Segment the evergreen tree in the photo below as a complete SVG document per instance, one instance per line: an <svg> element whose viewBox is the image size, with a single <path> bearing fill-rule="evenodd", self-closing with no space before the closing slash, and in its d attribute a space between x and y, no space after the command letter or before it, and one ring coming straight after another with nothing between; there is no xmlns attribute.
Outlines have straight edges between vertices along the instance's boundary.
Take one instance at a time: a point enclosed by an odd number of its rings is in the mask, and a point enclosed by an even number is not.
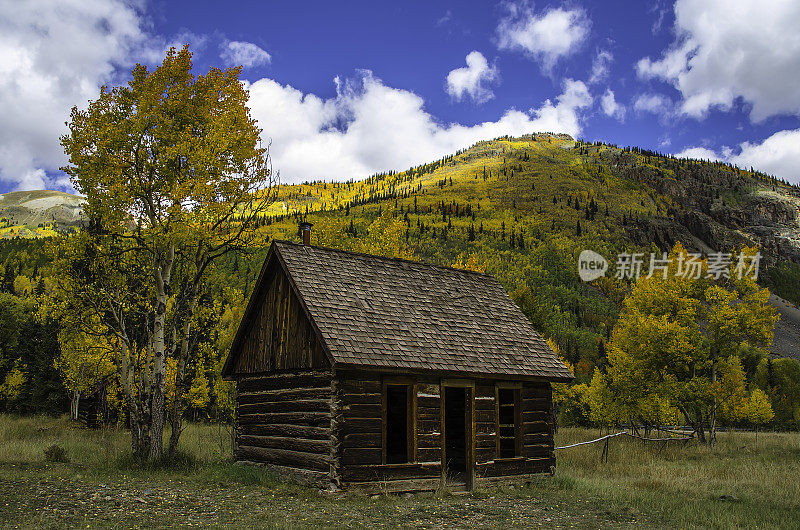
<svg viewBox="0 0 800 530"><path fill-rule="evenodd" d="M14 282L16 278L13 267L8 263L5 268L5 271L3 279L2 284L0 284L0 292L5 292L9 293L14 294Z"/></svg>

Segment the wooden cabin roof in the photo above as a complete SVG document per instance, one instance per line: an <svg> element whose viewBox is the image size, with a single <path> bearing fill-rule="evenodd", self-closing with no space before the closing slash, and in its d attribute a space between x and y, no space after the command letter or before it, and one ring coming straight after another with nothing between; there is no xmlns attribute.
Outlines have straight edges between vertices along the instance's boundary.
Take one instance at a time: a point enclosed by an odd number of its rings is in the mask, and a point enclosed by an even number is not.
<svg viewBox="0 0 800 530"><path fill-rule="evenodd" d="M470 375L497 375L563 381L573 379L571 374L494 277L490 275L410 261L274 240L222 373L231 376L251 314L258 313L260 285L272 259L278 261L295 289L335 368L365 368L398 372L437 371Z"/></svg>

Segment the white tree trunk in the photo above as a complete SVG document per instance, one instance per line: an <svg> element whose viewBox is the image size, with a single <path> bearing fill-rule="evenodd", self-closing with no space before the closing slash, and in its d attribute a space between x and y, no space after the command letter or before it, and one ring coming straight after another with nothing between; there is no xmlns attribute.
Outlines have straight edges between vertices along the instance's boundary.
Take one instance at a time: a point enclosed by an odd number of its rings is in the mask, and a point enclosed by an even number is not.
<svg viewBox="0 0 800 530"><path fill-rule="evenodd" d="M163 433L165 414L166 347L165 340L165 323L167 307L167 289L169 285L171 270L174 259L174 246L166 258L157 263L154 271L156 290L156 311L153 326L153 376L151 384L150 417L150 438L149 460L157 460L163 457Z"/></svg>

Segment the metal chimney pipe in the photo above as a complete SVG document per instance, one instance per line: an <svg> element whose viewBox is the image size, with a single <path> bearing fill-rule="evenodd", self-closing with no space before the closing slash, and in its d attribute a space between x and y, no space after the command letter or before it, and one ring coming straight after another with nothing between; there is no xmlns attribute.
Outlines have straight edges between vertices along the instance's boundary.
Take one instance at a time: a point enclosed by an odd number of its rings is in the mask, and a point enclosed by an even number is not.
<svg viewBox="0 0 800 530"><path fill-rule="evenodd" d="M308 246L310 245L311 227L312 229L313 224L305 221L300 223L300 230L302 234L303 245Z"/></svg>

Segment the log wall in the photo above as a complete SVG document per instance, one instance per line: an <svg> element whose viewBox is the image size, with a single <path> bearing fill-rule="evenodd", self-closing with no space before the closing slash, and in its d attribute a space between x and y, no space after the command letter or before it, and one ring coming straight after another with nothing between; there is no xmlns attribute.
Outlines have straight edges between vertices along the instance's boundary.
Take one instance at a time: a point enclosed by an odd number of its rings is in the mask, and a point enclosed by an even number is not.
<svg viewBox="0 0 800 530"><path fill-rule="evenodd" d="M289 280L274 257L259 292L253 294L263 300L250 322L241 345L241 352L233 372L238 374L266 372L276 370L291 370L313 368L327 368L329 364L315 330L308 319L297 295L291 287Z"/></svg>
<svg viewBox="0 0 800 530"><path fill-rule="evenodd" d="M522 385L520 400L521 412L521 426L523 439L522 454L516 458L498 459L494 456L492 460L476 462L476 484L480 486L493 484L504 483L505 479L529 479L531 474L550 472L555 463L553 434L552 397L550 383L541 383L527 382Z"/></svg>
<svg viewBox="0 0 800 530"><path fill-rule="evenodd" d="M331 371L307 371L244 375L237 377L236 424L236 438L234 456L237 461L270 465L304 483L325 486L329 485L332 459L331 452Z"/></svg>
<svg viewBox="0 0 800 530"><path fill-rule="evenodd" d="M337 372L334 384L335 417L332 429L336 467L335 474L338 485L376 491L413 491L438 489L441 481L441 454L438 379L429 377L429 384L418 382L414 385L416 394L416 458L412 457L413 462L400 464L383 464L383 454L382 377L377 373Z"/></svg>
<svg viewBox="0 0 800 530"><path fill-rule="evenodd" d="M332 480L340 487L356 487L382 491L436 490L441 484L442 435L440 378L417 376L413 378L415 402L415 451L409 464L383 464L382 375L375 373L345 372L336 371L334 376L331 432L332 438ZM478 485L496 483L503 477L524 479L534 473L549 472L554 463L550 383L524 383L521 390L521 427L523 439L522 455L511 459L496 459L495 380L476 380L474 410L475 440L475 480Z"/></svg>

